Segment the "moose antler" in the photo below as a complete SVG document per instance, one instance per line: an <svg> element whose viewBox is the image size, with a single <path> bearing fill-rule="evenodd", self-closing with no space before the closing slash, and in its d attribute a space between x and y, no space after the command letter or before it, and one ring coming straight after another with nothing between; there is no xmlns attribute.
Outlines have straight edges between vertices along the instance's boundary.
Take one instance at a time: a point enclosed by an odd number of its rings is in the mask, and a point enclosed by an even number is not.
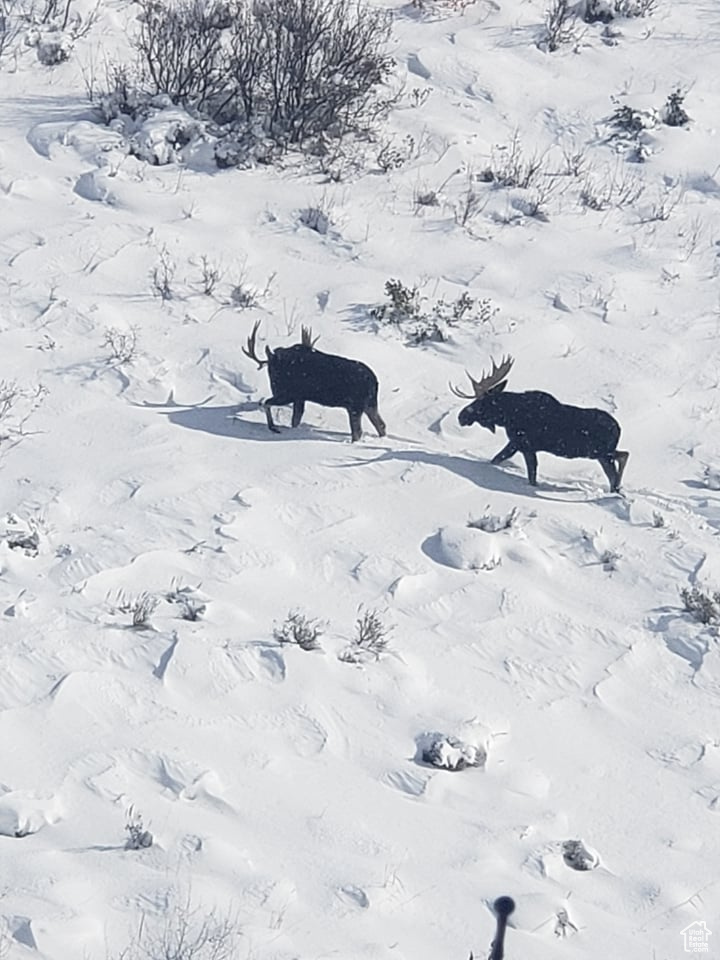
<svg viewBox="0 0 720 960"><path fill-rule="evenodd" d="M319 338L319 336L313 339L312 334L312 327L302 326L301 329L301 344L312 349Z"/></svg>
<svg viewBox="0 0 720 960"><path fill-rule="evenodd" d="M248 338L246 348L241 348L243 353L258 364L258 369L262 369L269 362L266 360L262 360L257 356L255 344L257 332L260 325L261 321L257 320L254 325L251 333Z"/></svg>
<svg viewBox="0 0 720 960"><path fill-rule="evenodd" d="M501 363L497 365L493 358L491 371L487 375L483 370L483 374L480 380L476 380L466 371L467 375L471 382L474 393L469 395L450 383L450 389L453 394L464 399L473 399L481 397L502 381L508 374L515 360L510 355L502 359Z"/></svg>

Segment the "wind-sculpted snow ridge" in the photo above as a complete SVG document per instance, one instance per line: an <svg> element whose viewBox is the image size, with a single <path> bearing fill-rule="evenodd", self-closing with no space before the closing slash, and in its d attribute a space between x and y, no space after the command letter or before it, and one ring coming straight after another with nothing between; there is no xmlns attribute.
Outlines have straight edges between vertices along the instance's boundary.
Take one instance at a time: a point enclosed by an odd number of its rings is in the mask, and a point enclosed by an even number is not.
<svg viewBox="0 0 720 960"><path fill-rule="evenodd" d="M430 960L486 956L496 930L496 900L511 896L504 955L547 960L565 948L588 960L679 955L690 923L717 923L720 789L719 554L717 143L719 25L699 2L658 3L652 15L583 26L576 42L549 54L540 49L543 12L537 5L427 2L393 7L396 72L405 85L388 119L338 183L293 153L279 165L217 170L207 140L167 157L159 121L142 127L146 153L133 156L122 124L99 125L84 96L99 44L122 50L137 10L105 7L65 62L48 68L28 45L0 58L0 836L6 881L0 906L0 956L64 960L154 956L181 929L191 930L195 960L346 957L355 960ZM621 496L609 495L597 463L540 455L539 485L529 487L522 458L491 465L506 436L457 423L462 403L447 389L509 354L515 358L508 390L548 390L562 402L605 409L619 421L629 458ZM290 347L310 325L320 350L360 360L376 371L387 435L349 443L346 411L309 404L299 427L290 428L291 408L276 408L280 434L269 433L260 401L269 395L268 376L240 352L258 319L263 343ZM656 118L679 83L690 123L642 125L640 154L611 120L622 105ZM291 642L286 623L312 624L316 643ZM363 616L383 638L375 647L357 643ZM390 279L407 312L383 311ZM307 226L312 211L325 212L332 230Z"/></svg>

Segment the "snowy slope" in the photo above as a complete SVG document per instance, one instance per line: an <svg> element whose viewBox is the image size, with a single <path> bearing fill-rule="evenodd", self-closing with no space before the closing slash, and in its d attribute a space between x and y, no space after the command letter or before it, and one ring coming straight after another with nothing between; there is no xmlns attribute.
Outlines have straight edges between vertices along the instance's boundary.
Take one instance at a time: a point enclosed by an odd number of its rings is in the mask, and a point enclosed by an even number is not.
<svg viewBox="0 0 720 960"><path fill-rule="evenodd" d="M115 49L134 8L111 3L65 65L41 67L30 48L0 67L0 377L46 396L18 398L26 434L0 446L0 843L4 880L0 906L10 958L116 958L138 932L189 911L195 924L212 909L238 932L236 958L421 960L486 956L495 927L491 904L502 893L517 900L506 944L507 958L678 957L686 925L702 920L720 936L717 819L720 809L719 662L716 629L693 621L682 609L681 588L720 589L718 464L718 114L720 20L712 3L678 0L645 19L623 21L617 45L602 44L599 25L587 28L579 45L548 54L536 48L544 7L510 0L424 13L393 4L396 71L407 86L380 139L414 146L404 166L383 174L370 156L368 169L334 185L292 159L281 169L217 171L200 151L184 165L153 166L124 155L120 135L93 122L82 75L103 49ZM459 426L448 380L461 386L504 352L516 357L510 389L547 389L564 401L608 408L620 421L629 458L624 497L609 496L597 463L540 456L539 488L528 487L522 461L490 466L505 437ZM257 318L263 343L290 345L310 323L323 349L362 359L377 371L388 435L350 445L345 413L309 405L302 427L270 434L257 401L269 393L267 378L239 351ZM461 322L444 344L407 345L402 333L371 318L390 277L420 288L427 305L467 294L498 309L487 322ZM677 84L688 90L689 127L654 127L647 163L632 164L606 140L613 101L658 111ZM527 193L471 179L504 156L514 137L558 176L542 219L527 216ZM450 773L419 762L424 734L452 735L488 751L485 767ZM361 610L378 610L390 632L387 653L352 664L342 657ZM278 645L272 634L294 608L323 623L320 651ZM596 212L578 202L583 189L613 180L642 193L628 204ZM563 862L562 843L579 838L600 857L596 870L575 872ZM149 849L125 850L127 811L132 805L155 840ZM117 608L146 592L160 600L145 629ZM301 223L301 210L315 204L331 210L331 228L322 236ZM132 362L113 361L107 333L137 337ZM265 296L247 311L232 304L232 288L248 284ZM170 263L172 299L154 296L152 273ZM212 297L202 294L203 257L224 273ZM207 606L199 620L182 619L182 593ZM507 529L484 530L467 522L511 516ZM465 225L457 222L470 189L480 205ZM438 191L438 206L416 205L418 192ZM567 173L571 153L583 153L582 173ZM16 544L35 530L37 552Z"/></svg>

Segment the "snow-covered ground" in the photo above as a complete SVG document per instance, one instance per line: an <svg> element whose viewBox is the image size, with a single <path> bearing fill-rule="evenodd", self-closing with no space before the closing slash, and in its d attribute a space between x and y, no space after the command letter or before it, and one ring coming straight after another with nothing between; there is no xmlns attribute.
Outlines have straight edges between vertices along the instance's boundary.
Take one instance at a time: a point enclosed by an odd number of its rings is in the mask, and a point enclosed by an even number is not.
<svg viewBox="0 0 720 960"><path fill-rule="evenodd" d="M230 955L241 960L467 960L486 956L495 930L492 902L503 893L517 901L506 943L507 960L673 958L683 955L683 930L697 921L720 937L720 656L715 625L698 623L682 609L681 589L720 590L720 442L717 425L720 370L720 17L715 0L659 0L652 17L621 20L616 44L604 44L599 23L553 54L538 49L544 4L479 0L460 13L429 2L425 14L394 2L393 51L406 88L361 170L333 184L292 158L277 169L216 170L203 154L159 167L125 155L121 134L95 123L86 99L86 78L137 12L129 2L109 3L65 64L43 67L30 47L0 63L0 377L15 384L0 451L0 758L1 950L15 957L114 959L139 933L157 942L184 917L197 932L210 914L238 935ZM508 389L546 389L566 402L606 408L620 420L629 457L622 497L610 496L598 463L540 455L539 487L528 487L521 458L491 466L505 435L460 426L448 381L463 387L503 353L516 357ZM270 434L257 401L270 394L266 375L240 352L257 318L261 345L291 345L309 323L324 350L364 360L377 372L388 434L351 445L345 412L308 405L303 425ZM419 289L423 311L466 294L484 305L484 317L456 324L444 343L407 344L407 334L372 317L390 278ZM645 163L632 163L606 121L618 106L659 112L675 88L687 91L688 126L647 129ZM477 175L503 164L513 145L525 158L540 157L543 174L528 191L484 182ZM348 652L358 617L375 610L387 631L388 647L376 657ZM320 621L319 649L307 651L273 639L291 610ZM592 870L573 871L562 857L567 840L581 840L595 857ZM404 164L383 174L373 156L384 146L406 152ZM126 850L127 825L152 833L150 847ZM324 234L303 224L308 207L329 212ZM133 627L131 606L158 601L145 627ZM435 751L441 768L422 761L435 734L451 738ZM602 211L580 203L583 193L610 197ZM258 294L255 307L238 307L236 287ZM202 292L208 268L222 274L210 297ZM444 770L463 756L479 765ZM167 275L171 299L153 289Z"/></svg>

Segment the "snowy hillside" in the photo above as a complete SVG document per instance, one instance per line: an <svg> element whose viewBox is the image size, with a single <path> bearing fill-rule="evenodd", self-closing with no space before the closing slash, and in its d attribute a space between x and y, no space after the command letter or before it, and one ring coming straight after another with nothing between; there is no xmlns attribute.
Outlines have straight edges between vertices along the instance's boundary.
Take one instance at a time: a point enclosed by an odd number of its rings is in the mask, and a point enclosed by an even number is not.
<svg viewBox="0 0 720 960"><path fill-rule="evenodd" d="M720 151L718 145L720 16L712 0L659 0L647 16L572 25L571 42L543 50L545 4L512 0L406 5L390 0L395 106L331 177L292 151L274 165L217 169L208 137L153 165L175 107L155 116L133 156L120 123L104 125L87 99L108 58L126 56L139 8L125 0L105 0L63 63L43 65L27 25L0 56L0 531L0 957L46 960L223 960L477 960L488 955L495 930L494 899L509 894L516 902L505 944L506 960L678 958L689 924L720 936L720 648L720 549ZM506 436L457 423L464 402L450 393L508 353L516 359L507 390L547 390L563 402L606 409L618 419L629 458L621 496L610 494L598 462L539 455L539 486L529 487L522 457L491 465ZM281 434L269 432L259 401L270 395L267 373L240 352L258 319L258 350L292 345L309 324L321 350L363 360L378 374L385 438L371 428L352 445L345 411L308 404L301 426L290 429L290 408L274 408ZM311 650L279 639L291 613L318 635ZM581 841L591 857L583 871L568 866L566 841ZM690 121L670 127L664 110L677 90ZM370 619L380 645L358 645L357 622ZM387 282L406 306L393 314Z"/></svg>

